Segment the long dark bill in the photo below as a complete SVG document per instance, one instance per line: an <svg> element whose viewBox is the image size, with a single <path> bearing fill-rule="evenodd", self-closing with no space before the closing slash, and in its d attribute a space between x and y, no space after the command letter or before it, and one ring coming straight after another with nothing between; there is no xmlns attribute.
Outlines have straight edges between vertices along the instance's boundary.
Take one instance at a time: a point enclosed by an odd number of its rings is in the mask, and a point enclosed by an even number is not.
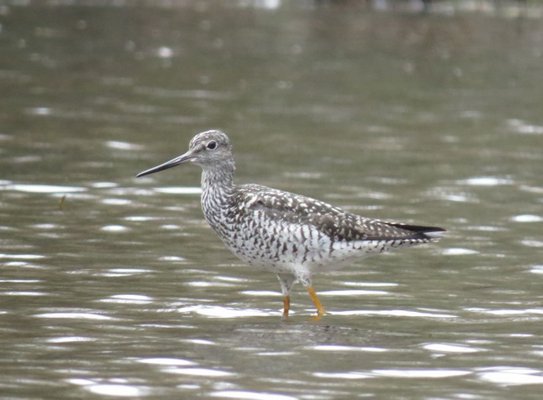
<svg viewBox="0 0 543 400"><path fill-rule="evenodd" d="M192 159L192 154L188 152L186 153L159 165L143 171L136 175L136 177L140 177L158 172L168 169L189 161Z"/></svg>

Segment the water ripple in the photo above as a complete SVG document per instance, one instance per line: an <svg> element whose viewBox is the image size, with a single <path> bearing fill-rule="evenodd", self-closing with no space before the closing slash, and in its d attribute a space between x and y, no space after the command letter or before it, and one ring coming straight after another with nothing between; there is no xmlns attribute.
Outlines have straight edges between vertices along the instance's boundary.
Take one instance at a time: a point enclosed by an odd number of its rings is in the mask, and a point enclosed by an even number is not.
<svg viewBox="0 0 543 400"><path fill-rule="evenodd" d="M81 387L87 391L94 394L118 397L124 397L135 398L144 396L148 394L150 389L129 384L113 383L103 383L94 380L77 378L66 379L67 382Z"/></svg>
<svg viewBox="0 0 543 400"><path fill-rule="evenodd" d="M233 373L216 369L200 368L191 368L169 367L165 367L161 369L162 372L181 375L195 376L204 377L215 377L213 378L230 376L234 375Z"/></svg>
<svg viewBox="0 0 543 400"><path fill-rule="evenodd" d="M118 295L113 295L105 299L102 299L98 301L109 303L126 304L133 304L137 305L144 304L150 304L153 300L151 297L143 295L127 294L116 294Z"/></svg>
<svg viewBox="0 0 543 400"><path fill-rule="evenodd" d="M148 269L142 268L113 268L101 273L96 274L97 276L112 277L121 277L134 275L147 273L151 273L153 271Z"/></svg>
<svg viewBox="0 0 543 400"><path fill-rule="evenodd" d="M342 352L361 352L378 353L390 351L391 350L379 347L358 347L354 346L334 345L315 345L308 348L310 349L319 351Z"/></svg>
<svg viewBox="0 0 543 400"><path fill-rule="evenodd" d="M458 184L463 185L471 186L488 187L500 186L507 185L511 185L515 181L508 177L481 176L477 176L457 181Z"/></svg>
<svg viewBox="0 0 543 400"><path fill-rule="evenodd" d="M539 274L543 274L543 265L535 265L531 267L530 272L532 273Z"/></svg>
<svg viewBox="0 0 543 400"><path fill-rule="evenodd" d="M543 308L514 309L504 309L506 308L498 309L476 308L468 308L465 310L471 312L491 315L504 316L529 315L543 315Z"/></svg>
<svg viewBox="0 0 543 400"><path fill-rule="evenodd" d="M44 292L30 291L7 291L5 292L0 292L1 295L12 296L46 296L49 294Z"/></svg>
<svg viewBox="0 0 543 400"><path fill-rule="evenodd" d="M78 319L82 320L111 321L117 319L106 315L91 312L48 312L36 314L34 315L39 318L58 319Z"/></svg>
<svg viewBox="0 0 543 400"><path fill-rule="evenodd" d="M348 372L316 372L312 374L314 376L318 378L333 379L357 380L362 379L374 378L373 374L362 372L350 371Z"/></svg>
<svg viewBox="0 0 543 400"><path fill-rule="evenodd" d="M150 358L144 358L136 359L136 361L140 363L153 365L164 366L189 366L196 365L196 363L185 359L176 358L158 357L152 357Z"/></svg>
<svg viewBox="0 0 543 400"><path fill-rule="evenodd" d="M327 291L320 291L318 295L327 296L366 296L383 295L387 295L391 293L386 291L372 290L329 290Z"/></svg>
<svg viewBox="0 0 543 400"><path fill-rule="evenodd" d="M497 384L501 386L522 385L543 384L543 371L530 368L505 366L497 366L493 367L481 368L477 370L477 375L481 380Z"/></svg>
<svg viewBox="0 0 543 400"><path fill-rule="evenodd" d="M238 390L223 390L221 391L215 391L210 393L210 396L243 400L298 400L298 398L290 396L265 392L240 391Z"/></svg>
<svg viewBox="0 0 543 400"><path fill-rule="evenodd" d="M524 223L533 222L541 222L543 221L543 217L538 215L524 214L520 214L522 215L516 215L510 219L514 222L520 222Z"/></svg>
<svg viewBox="0 0 543 400"><path fill-rule="evenodd" d="M362 315L369 316L373 315L386 316L402 317L425 318L431 318L442 319L457 318L457 316L451 314L439 313L432 313L416 311L402 310L348 310L346 311L338 311L330 312L330 314L335 315L341 315L345 316L356 315Z"/></svg>
<svg viewBox="0 0 543 400"><path fill-rule="evenodd" d="M95 341L97 339L89 338L91 337L79 336L62 336L60 337L56 337L50 338L45 341L48 343L58 344L69 343L78 343Z"/></svg>
<svg viewBox="0 0 543 400"><path fill-rule="evenodd" d="M445 255L452 256L463 255L467 255L478 254L478 251L472 249L462 248L446 248L442 250L442 254Z"/></svg>
<svg viewBox="0 0 543 400"><path fill-rule="evenodd" d="M113 233L118 233L125 232L129 229L127 227L120 225L108 225L101 227L101 230L106 232Z"/></svg>
<svg viewBox="0 0 543 400"><path fill-rule="evenodd" d="M406 378L408 379L413 378L417 379L424 378L435 379L462 376L471 374L472 372L468 370L448 369L377 369L371 371L376 376L387 377L402 378Z"/></svg>
<svg viewBox="0 0 543 400"><path fill-rule="evenodd" d="M46 258L46 256L38 254L4 254L0 253L0 259L5 258L9 259L22 260L36 260Z"/></svg>
<svg viewBox="0 0 543 400"><path fill-rule="evenodd" d="M147 96L153 96L161 98L183 98L203 100L229 100L233 98L233 93L207 90L191 90L171 89L159 87L147 87L141 86L134 89L135 93L143 94Z"/></svg>
<svg viewBox="0 0 543 400"><path fill-rule="evenodd" d="M193 306L189 306L176 309L180 313L193 313L204 316L214 318L228 318L251 317L276 315L275 311L271 312L267 312L257 309L252 309L246 308L240 309L236 309L228 307L204 305L197 305Z"/></svg>
<svg viewBox="0 0 543 400"><path fill-rule="evenodd" d="M200 187L157 187L159 188L154 188L154 191L158 193L169 194L183 194L198 195L202 193L202 191Z"/></svg>
<svg viewBox="0 0 543 400"><path fill-rule="evenodd" d="M437 353L473 353L477 352L486 351L486 350L482 348L463 345L444 343L430 343L422 345L424 349Z"/></svg>
<svg viewBox="0 0 543 400"><path fill-rule="evenodd" d="M106 141L105 144L106 147L116 150L131 151L140 151L144 149L145 148L141 145L122 141L114 141L110 140L112 141Z"/></svg>
<svg viewBox="0 0 543 400"><path fill-rule="evenodd" d="M85 187L69 186L50 185L44 184L17 184L5 183L0 185L0 190L11 191L17 191L29 193L42 193L44 194L48 193L50 194L83 192L87 190Z"/></svg>
<svg viewBox="0 0 543 400"><path fill-rule="evenodd" d="M509 119L507 122L512 131L516 133L523 134L528 134L532 135L533 134L538 135L543 134L543 126L539 125L532 124L522 120L518 119Z"/></svg>

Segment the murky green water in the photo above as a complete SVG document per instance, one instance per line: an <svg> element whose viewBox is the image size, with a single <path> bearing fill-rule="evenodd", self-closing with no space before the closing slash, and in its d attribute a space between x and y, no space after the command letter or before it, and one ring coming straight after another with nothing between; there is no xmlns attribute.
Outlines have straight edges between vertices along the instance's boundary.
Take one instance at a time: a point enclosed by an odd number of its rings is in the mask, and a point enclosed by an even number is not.
<svg viewBox="0 0 543 400"><path fill-rule="evenodd" d="M363 398L444 399L539 399L543 379L543 113L543 22L533 14L520 18L474 12L422 14L372 10L344 4L313 8L309 3L287 4L271 9L189 1L169 7L87 6L0 6L0 397L12 399L155 398L323 399ZM313 306L301 287L293 294L292 319L282 322L279 288L275 276L248 268L227 252L202 219L198 198L199 170L188 166L137 180L135 174L184 151L193 133L214 127L227 130L235 144L239 182L256 182L320 198L366 216L445 226L450 232L439 244L363 260L333 275L317 277L314 283L329 314L319 322L310 321Z"/></svg>

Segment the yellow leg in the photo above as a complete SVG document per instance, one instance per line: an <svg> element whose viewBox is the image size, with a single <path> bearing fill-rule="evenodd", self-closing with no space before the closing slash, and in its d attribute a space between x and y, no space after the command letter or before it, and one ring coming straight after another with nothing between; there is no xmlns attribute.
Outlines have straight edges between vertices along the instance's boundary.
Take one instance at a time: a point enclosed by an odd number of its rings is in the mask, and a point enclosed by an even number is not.
<svg viewBox="0 0 543 400"><path fill-rule="evenodd" d="M317 310L317 314L315 318L317 320L321 318L325 313L324 307L322 305L316 293L315 289L311 286L310 285L307 289L309 295Z"/></svg>
<svg viewBox="0 0 543 400"><path fill-rule="evenodd" d="M288 295L283 297L283 317L286 318L287 318L289 313L290 307L290 298Z"/></svg>

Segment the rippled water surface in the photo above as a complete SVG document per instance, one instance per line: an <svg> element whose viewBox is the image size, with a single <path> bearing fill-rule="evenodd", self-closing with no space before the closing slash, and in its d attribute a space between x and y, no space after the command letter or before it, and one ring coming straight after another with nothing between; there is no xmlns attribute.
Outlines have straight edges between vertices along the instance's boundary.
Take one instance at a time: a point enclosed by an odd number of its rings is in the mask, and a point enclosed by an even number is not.
<svg viewBox="0 0 543 400"><path fill-rule="evenodd" d="M423 13L328 3L232 2L229 7L199 1L140 6L42 5L32 2L3 2L0 11L0 397L12 399L111 398L222 398L271 400L363 398L446 399L537 399L543 384L543 113L543 28L539 13L452 11ZM282 321L280 291L274 275L247 267L226 251L203 220L199 204L199 170L189 165L138 180L134 174L183 152L193 133L213 127L228 131L235 145L239 182L256 182L317 197L363 215L447 227L448 235L437 244L364 260L314 282L328 313L321 321L312 321L313 306L301 286L292 293L292 318Z"/></svg>

